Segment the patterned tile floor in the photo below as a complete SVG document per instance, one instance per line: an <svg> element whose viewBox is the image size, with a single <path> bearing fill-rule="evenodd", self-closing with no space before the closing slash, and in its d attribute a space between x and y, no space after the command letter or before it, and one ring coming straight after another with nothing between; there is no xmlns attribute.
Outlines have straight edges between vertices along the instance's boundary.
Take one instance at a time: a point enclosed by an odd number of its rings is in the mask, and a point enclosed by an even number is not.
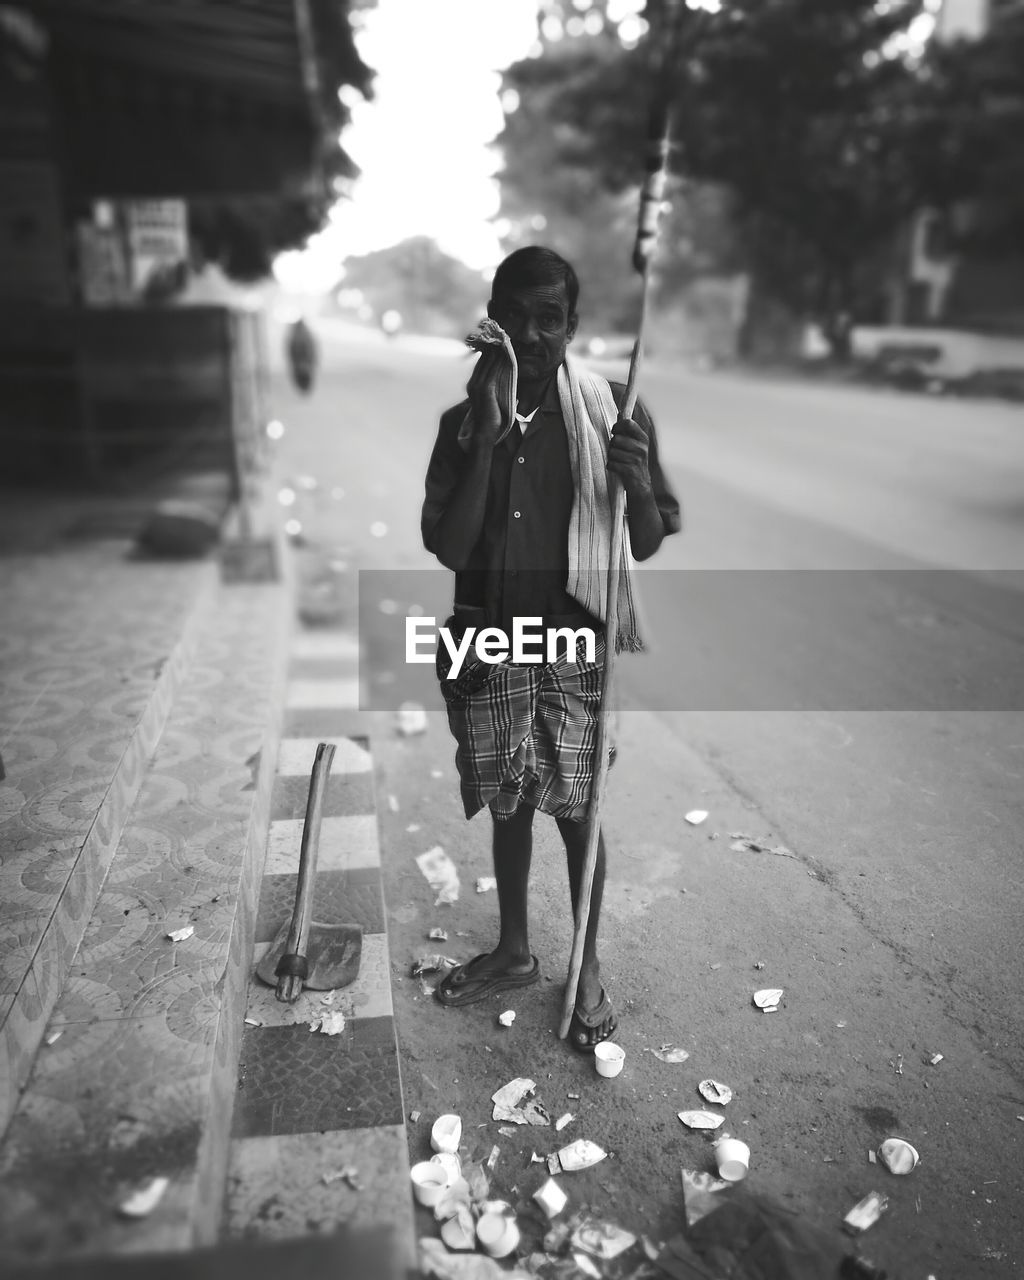
<svg viewBox="0 0 1024 1280"><path fill-rule="evenodd" d="M193 652L197 628L215 597L216 567L212 564L151 564L128 559L128 543L114 541L0 559L0 592L5 620L0 638L0 750L7 775L0 787L0 1134L6 1126L84 930L179 683Z"/></svg>
<svg viewBox="0 0 1024 1280"><path fill-rule="evenodd" d="M358 652L353 640L340 632L299 632L293 639L284 725L271 806L271 819L255 935L255 963L291 914L310 771L318 741L333 741L337 747L325 801L313 918L358 924L364 929L360 967L355 983L334 993L304 992L295 1004L284 1004L254 976L250 980L231 1144L227 1210L229 1235L246 1239L283 1239L346 1228L371 1234L390 1228L388 1250L380 1259L380 1277L402 1275L415 1266L414 1228L398 1055L394 1025L370 745L366 738L347 733L358 702ZM340 1034L330 1036L310 1029L326 1011L341 1011L346 1021ZM336 1175L354 1168L351 1181Z"/></svg>
<svg viewBox="0 0 1024 1280"><path fill-rule="evenodd" d="M201 622L192 660L184 672L151 764L145 771L78 950L0 1152L0 1262L191 1247L217 1238L226 1170L231 1104L236 1078L244 991L253 944L254 907L263 857L282 703L287 623L283 586L222 588ZM146 1177L168 1175L172 1182L154 1213L136 1222L118 1216L116 1208ZM180 943L167 934L190 923L195 933Z"/></svg>

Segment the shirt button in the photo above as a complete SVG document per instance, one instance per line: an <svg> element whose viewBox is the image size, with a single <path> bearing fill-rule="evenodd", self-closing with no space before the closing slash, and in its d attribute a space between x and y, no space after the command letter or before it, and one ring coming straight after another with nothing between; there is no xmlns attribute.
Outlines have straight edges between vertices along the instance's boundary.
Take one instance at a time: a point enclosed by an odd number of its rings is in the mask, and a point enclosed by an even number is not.
<svg viewBox="0 0 1024 1280"><path fill-rule="evenodd" d="M525 463L525 457L521 456L516 460L521 464Z"/></svg>
<svg viewBox="0 0 1024 1280"><path fill-rule="evenodd" d="M518 519L521 518L521 514L518 510L513 512L514 518Z"/></svg>

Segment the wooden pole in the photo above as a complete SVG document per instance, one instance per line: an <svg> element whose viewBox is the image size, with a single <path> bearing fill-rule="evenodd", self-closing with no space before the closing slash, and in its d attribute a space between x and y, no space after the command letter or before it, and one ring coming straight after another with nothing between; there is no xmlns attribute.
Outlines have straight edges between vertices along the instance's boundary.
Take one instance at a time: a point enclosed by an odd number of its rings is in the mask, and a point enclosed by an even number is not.
<svg viewBox="0 0 1024 1280"><path fill-rule="evenodd" d="M601 808L607 779L613 679L618 633L618 602L626 495L619 478L609 475L609 495L612 499L611 542L607 581L604 658L602 672L601 699L595 753L595 769L588 815L588 836L579 893L559 1037L566 1039L575 1008L589 918L599 842ZM641 276L642 286L640 315L629 367L626 396L619 416L629 419L635 410L643 334L648 307L650 261L656 243L658 218L666 184L670 138L667 83L660 85L660 97L653 106L649 128L645 182L642 190L633 264Z"/></svg>

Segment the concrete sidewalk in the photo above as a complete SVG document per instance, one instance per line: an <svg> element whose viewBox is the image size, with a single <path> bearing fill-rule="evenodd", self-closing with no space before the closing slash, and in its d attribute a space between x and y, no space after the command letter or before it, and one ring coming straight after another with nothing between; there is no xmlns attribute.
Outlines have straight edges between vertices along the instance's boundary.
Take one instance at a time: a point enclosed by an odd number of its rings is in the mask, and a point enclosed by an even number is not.
<svg viewBox="0 0 1024 1280"><path fill-rule="evenodd" d="M337 1277L342 1256L378 1258L381 1275L407 1275L413 1260L412 1212L378 853L371 747L358 717L358 657L353 639L339 632L294 633L290 580L226 585L215 557L171 563L137 559L131 541L150 509L144 498L33 495L2 504L0 578L6 624L0 648L0 748L7 776L0 786L0 1128L0 1263L67 1274L70 1267L131 1254L148 1273L185 1274L223 1250L241 1259L231 1240L282 1241L271 1253L288 1268L288 1240ZM309 766L318 738L339 744L323 839L317 915L359 920L366 935L360 977L335 1002L347 1015L344 1034L324 1037L250 981L255 955L290 913ZM170 1179L154 1210L143 1218L126 1217L118 1207L155 1176ZM309 1252L310 1235L326 1236L334 1246ZM350 1181L327 1179L342 1166L359 1171ZM177 943L168 934L191 926L192 934Z"/></svg>

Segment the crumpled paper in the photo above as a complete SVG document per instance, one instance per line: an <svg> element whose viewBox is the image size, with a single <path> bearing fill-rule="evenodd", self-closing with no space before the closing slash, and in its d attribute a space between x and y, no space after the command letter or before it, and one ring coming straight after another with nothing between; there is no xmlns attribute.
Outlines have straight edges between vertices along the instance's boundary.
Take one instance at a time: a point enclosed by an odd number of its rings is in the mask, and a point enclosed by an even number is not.
<svg viewBox="0 0 1024 1280"><path fill-rule="evenodd" d="M550 1124L550 1117L541 1103L534 1099L523 1102L526 1095L532 1093L536 1086L533 1080L526 1078L515 1078L492 1095L493 1108L492 1119L497 1121L546 1126Z"/></svg>

